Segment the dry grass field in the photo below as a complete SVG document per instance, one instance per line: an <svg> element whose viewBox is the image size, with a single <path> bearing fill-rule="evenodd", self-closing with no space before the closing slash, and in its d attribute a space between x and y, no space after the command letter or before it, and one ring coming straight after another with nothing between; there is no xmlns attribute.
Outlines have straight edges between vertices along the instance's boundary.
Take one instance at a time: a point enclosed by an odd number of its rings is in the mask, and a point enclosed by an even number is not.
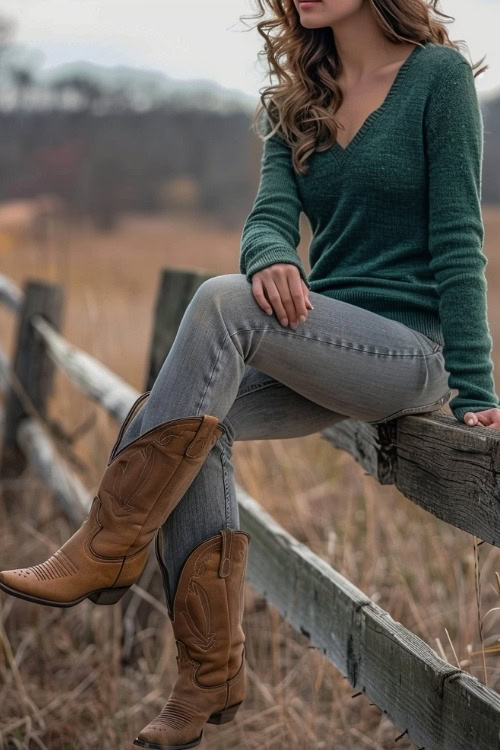
<svg viewBox="0 0 500 750"><path fill-rule="evenodd" d="M348 455L334 450L318 434L299 439L237 443L235 447L236 480L289 530L448 660L500 692L500 622L499 551L485 543L478 548L481 588L480 609L477 603L473 538L416 507L392 487L381 487ZM127 750L134 736L164 705L175 677L175 647L163 604L160 577L155 576L149 589L158 600L157 606L143 606L132 647L125 654L120 645L130 614L119 605L107 608L85 602L69 611L44 607L0 596L0 748L67 750ZM224 233L206 221L160 220L129 216L110 236L84 229L69 235L56 226L45 241L24 239L0 249L0 271L20 284L26 279L47 279L64 285L66 297L63 332L67 339L96 357L138 389L143 391L159 271L165 266L195 267L211 273L238 272L239 233ZM350 685L303 636L297 634L247 585L244 627L247 639L248 695L235 720L225 727L205 726L203 746L219 750L300 750L382 750L415 748L398 729L364 695L353 699ZM43 485L28 469L19 479L2 481L0 489L15 491L15 502L0 503L0 568L42 561L69 536L70 528ZM85 397L59 371L49 413L69 433L93 415L92 428L73 446L84 466L80 476L89 489L97 485L118 426L101 408ZM494 353L496 372L500 373L500 210L484 208L490 325L496 346ZM0 346L11 355L15 331L13 315L0 309ZM484 646L492 651L483 655L477 626L481 620ZM307 236L299 249L304 258Z"/></svg>

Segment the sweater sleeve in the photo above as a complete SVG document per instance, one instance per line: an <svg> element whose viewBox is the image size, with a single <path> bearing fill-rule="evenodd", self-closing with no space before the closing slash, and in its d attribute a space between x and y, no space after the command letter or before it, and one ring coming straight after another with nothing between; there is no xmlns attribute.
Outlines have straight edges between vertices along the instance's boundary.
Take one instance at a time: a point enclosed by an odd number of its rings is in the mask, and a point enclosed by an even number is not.
<svg viewBox="0 0 500 750"><path fill-rule="evenodd" d="M458 395L451 399L449 406L457 420L464 422L464 414L500 406L493 379L492 344L487 315L487 284L485 276L486 257L483 253L484 228L481 211L481 190L483 147L483 123L472 68L465 59L454 64L433 88L429 98L425 123L428 163L429 197L429 237L430 265L438 286L440 316L444 339L443 354L450 388L458 389Z"/></svg>
<svg viewBox="0 0 500 750"><path fill-rule="evenodd" d="M308 288L310 288L305 270L296 249L300 241L299 221L302 205L297 189L290 148L279 135L275 134L265 142L261 160L260 181L257 194L252 209L244 224L241 237L239 265L240 270L250 282L253 274L274 263L288 263L296 266ZM268 124L265 125L265 134L269 132Z"/></svg>

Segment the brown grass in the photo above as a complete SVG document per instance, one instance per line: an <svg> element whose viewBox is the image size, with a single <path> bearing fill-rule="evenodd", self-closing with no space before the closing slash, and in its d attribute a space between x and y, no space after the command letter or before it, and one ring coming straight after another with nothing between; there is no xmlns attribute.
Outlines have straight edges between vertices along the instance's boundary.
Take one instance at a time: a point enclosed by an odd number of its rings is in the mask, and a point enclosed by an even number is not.
<svg viewBox="0 0 500 750"><path fill-rule="evenodd" d="M287 528L455 666L455 653L460 665L484 683L485 678L479 637L473 538L424 512L391 487L380 487L349 455L336 451L317 435L299 439L237 443L235 447L236 480ZM132 649L125 654L120 645L128 614L121 606L98 608L87 602L65 612L1 596L0 602L0 748L43 748L58 749L132 748L132 737L163 707L175 676L175 647L164 609L160 578L155 572L150 589L161 604L155 608L140 606ZM21 284L25 278L45 278L65 285L66 303L63 332L68 339L95 356L137 388L143 390L159 270L167 266L198 267L213 273L237 272L239 233L224 233L205 222L128 218L112 236L98 235L87 229L68 236L56 229L45 245L27 242L1 254L2 272ZM205 747L227 750L238 747L260 750L287 748L400 750L415 747L405 738L394 740L406 727L396 728L366 696L351 698L355 691L333 667L248 586L244 625L247 640L248 698L234 721L223 727L205 726ZM0 505L1 540L0 567L12 567L43 559L68 538L70 527L55 507L47 490L28 469L18 480L3 481L3 490L16 490L14 503ZM74 446L87 468L81 476L89 488L97 485L117 429L117 424L58 373L50 414L70 433L91 414L96 418L92 429ZM486 612L500 603L495 571L499 568L498 550L485 543L478 547L481 588L481 619L485 647L499 643L499 612ZM488 208L486 212L490 324L494 340L500 343L500 260L499 255L500 211ZM15 332L11 314L0 310L0 343L11 353ZM488 686L500 689L499 657L494 653L485 656ZM305 259L306 236L299 250ZM500 367L498 346L494 354L496 366Z"/></svg>

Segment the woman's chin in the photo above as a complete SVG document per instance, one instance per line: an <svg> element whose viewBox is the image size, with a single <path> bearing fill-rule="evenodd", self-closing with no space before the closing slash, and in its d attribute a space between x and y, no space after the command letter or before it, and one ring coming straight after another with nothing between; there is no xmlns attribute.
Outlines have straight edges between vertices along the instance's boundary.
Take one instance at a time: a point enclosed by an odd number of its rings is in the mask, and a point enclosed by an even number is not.
<svg viewBox="0 0 500 750"><path fill-rule="evenodd" d="M300 20L301 25L305 28L311 29L320 28L324 27L325 24L317 21L315 23L315 20L311 18L306 18L302 16Z"/></svg>

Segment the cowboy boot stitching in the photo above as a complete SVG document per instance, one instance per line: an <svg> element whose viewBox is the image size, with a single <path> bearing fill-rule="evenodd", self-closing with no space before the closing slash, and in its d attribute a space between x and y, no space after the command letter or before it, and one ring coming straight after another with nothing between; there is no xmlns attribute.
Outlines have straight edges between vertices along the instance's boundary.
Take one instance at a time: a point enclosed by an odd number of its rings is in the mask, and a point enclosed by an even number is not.
<svg viewBox="0 0 500 750"><path fill-rule="evenodd" d="M125 470L125 466L119 463L116 471L116 475L113 482L112 493L115 497L120 495L121 485Z"/></svg>
<svg viewBox="0 0 500 750"><path fill-rule="evenodd" d="M122 509L125 511L130 511L132 507L132 502L139 491L147 492L147 481L151 478L157 457L156 453L153 449L153 446L148 446L149 452L149 456L145 457L146 462L141 473L137 479L135 485L127 495L125 504Z"/></svg>
<svg viewBox="0 0 500 750"><path fill-rule="evenodd" d="M121 484L123 483L123 479L127 478L127 469L129 469L129 473L133 478L134 470L138 470L134 464L134 460L139 453L142 456L144 461L138 472L138 475L127 494L123 498L124 503L120 503L119 497L113 496L113 499L124 512L130 511L132 500L139 490L144 489L146 484L152 473L154 466L155 455L153 450L153 446L149 444L145 452L144 448L134 452L124 464L122 471L122 479Z"/></svg>
<svg viewBox="0 0 500 750"><path fill-rule="evenodd" d="M215 633L211 632L210 622L211 622L209 605L208 601L208 597L205 591L201 585L191 577L188 587L189 592L193 586L192 596L196 596L202 610L205 624L204 632L197 627L193 619L189 610L189 599L187 596L185 602L187 609L182 612L193 634L200 641L200 645L206 649L211 647L215 640ZM201 644L209 644L204 646Z"/></svg>

